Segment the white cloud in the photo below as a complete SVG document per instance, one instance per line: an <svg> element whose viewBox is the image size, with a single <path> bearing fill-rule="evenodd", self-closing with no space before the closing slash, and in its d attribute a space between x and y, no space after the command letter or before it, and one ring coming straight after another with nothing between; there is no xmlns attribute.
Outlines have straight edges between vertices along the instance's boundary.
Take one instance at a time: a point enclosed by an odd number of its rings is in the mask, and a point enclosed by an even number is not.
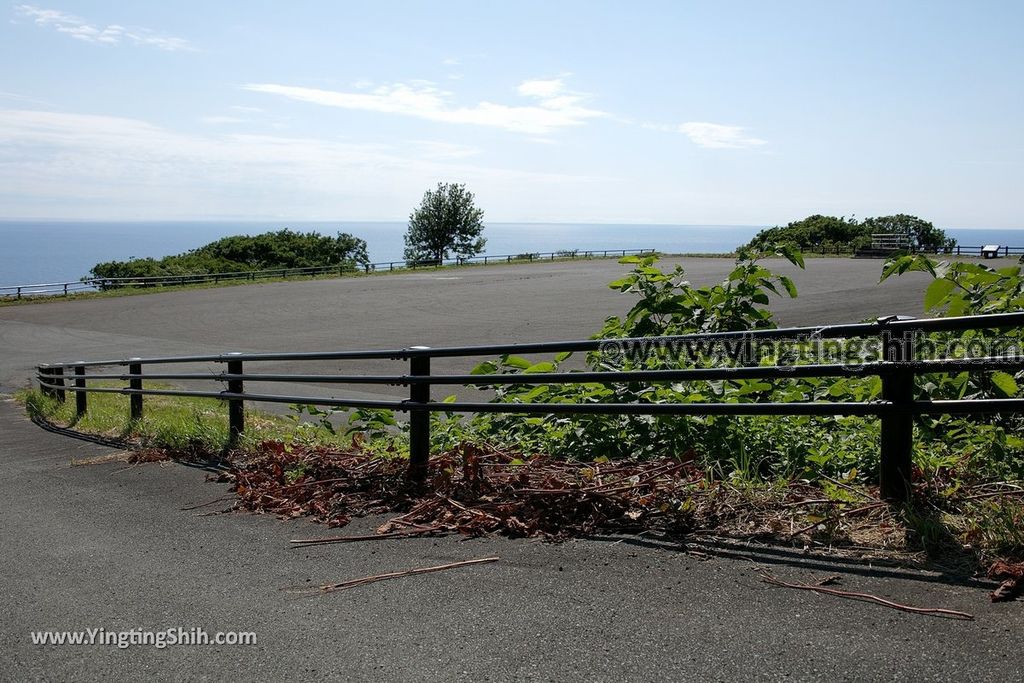
<svg viewBox="0 0 1024 683"><path fill-rule="evenodd" d="M392 220L404 216L408 204L441 179L469 183L480 196L489 195L498 198L493 205L516 211L515 196L565 196L565 185L593 184L594 177L541 173L466 163L478 149L438 140L405 141L393 144L368 144L297 136L181 133L135 119L32 110L0 109L0 204L3 215L84 218L206 218L220 216L274 217L288 216L296 220L343 216L355 220Z"/></svg>
<svg viewBox="0 0 1024 683"><path fill-rule="evenodd" d="M678 125L678 131L686 135L693 143L705 148L730 149L749 148L766 144L765 140L747 136L743 127L703 122L689 122Z"/></svg>
<svg viewBox="0 0 1024 683"><path fill-rule="evenodd" d="M37 25L50 28L84 42L105 45L116 45L124 42L153 47L167 51L195 50L186 39L159 34L151 29L141 27L128 27L117 24L102 26L92 24L81 18L58 10L44 9L31 5L23 4L15 7L16 13L31 20Z"/></svg>
<svg viewBox="0 0 1024 683"><path fill-rule="evenodd" d="M429 82L419 81L378 86L369 92L354 92L334 91L277 84L247 84L242 87L246 90L282 96L290 99L338 108L396 114L447 123L488 126L535 135L547 135L560 128L583 125L589 119L609 116L604 112L582 106L586 95L566 91L560 79L541 81L525 81L517 88L520 95L536 100L536 104L522 105L507 105L483 101L471 107L459 107L452 104L452 93L441 90Z"/></svg>
<svg viewBox="0 0 1024 683"><path fill-rule="evenodd" d="M524 81L518 86L517 91L520 95L528 97L545 98L552 98L557 96L564 92L564 82L560 79L541 79Z"/></svg>

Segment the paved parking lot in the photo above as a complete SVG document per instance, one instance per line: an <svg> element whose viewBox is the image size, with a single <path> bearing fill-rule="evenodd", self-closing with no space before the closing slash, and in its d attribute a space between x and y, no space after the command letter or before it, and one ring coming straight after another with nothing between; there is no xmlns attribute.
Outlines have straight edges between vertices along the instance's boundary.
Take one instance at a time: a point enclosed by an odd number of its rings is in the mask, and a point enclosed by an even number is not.
<svg viewBox="0 0 1024 683"><path fill-rule="evenodd" d="M204 482L205 472L177 465L70 465L72 459L108 455L111 450L40 430L9 401L0 403L0 497L5 505L0 533L0 680L94 680L99 678L177 680L337 678L432 681L471 680L1014 680L1020 677L1019 634L1024 623L1019 604L991 605L984 585L970 585L941 573L885 569L869 562L816 557L794 549L695 543L688 547L641 539L595 539L556 544L500 539L414 539L290 550L287 539L324 532L308 524L242 514L204 515L218 507L186 509L225 494L225 485ZM38 361L241 350L319 350L569 339L592 335L606 315L626 310L631 300L603 287L624 269L611 261L545 264L178 292L146 296L0 308L0 385L22 386ZM919 314L925 278L917 276L877 286L878 262L815 258L804 273L777 266L795 278L803 296L778 305L783 324L845 322L885 313ZM30 630L162 628L256 631L256 646L176 647L166 649L31 645ZM875 593L901 602L972 612L975 622L954 621L897 612L873 605L767 586L758 577L759 568L798 581L839 573L844 588ZM339 594L301 598L280 589L492 555L497 563L379 583ZM683 260L695 283L721 279L731 266L728 260ZM369 534L374 521L362 520L347 531Z"/></svg>

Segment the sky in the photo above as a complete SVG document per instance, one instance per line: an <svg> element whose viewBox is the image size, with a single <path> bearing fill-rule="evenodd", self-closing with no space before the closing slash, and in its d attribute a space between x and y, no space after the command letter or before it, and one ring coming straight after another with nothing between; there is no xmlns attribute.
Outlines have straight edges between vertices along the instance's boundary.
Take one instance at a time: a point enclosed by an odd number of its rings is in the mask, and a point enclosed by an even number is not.
<svg viewBox="0 0 1024 683"><path fill-rule="evenodd" d="M462 1L120 2L41 0L0 6L0 162L0 219L165 220L404 220L426 190L441 182L465 182L490 221L768 225L819 213L861 217L897 213L917 214L943 227L1024 228L1020 197L1024 179L1023 3L888 0L741 2Z"/></svg>

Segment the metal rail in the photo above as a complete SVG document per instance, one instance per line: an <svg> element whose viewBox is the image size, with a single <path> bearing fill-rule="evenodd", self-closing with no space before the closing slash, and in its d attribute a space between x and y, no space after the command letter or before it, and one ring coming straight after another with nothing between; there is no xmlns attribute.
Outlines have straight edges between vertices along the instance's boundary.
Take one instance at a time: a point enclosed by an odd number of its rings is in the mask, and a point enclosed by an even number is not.
<svg viewBox="0 0 1024 683"><path fill-rule="evenodd" d="M75 393L77 414L87 413L89 393L115 393L129 396L131 419L143 418L143 396L185 396L217 399L228 402L230 435L234 441L245 431L245 401L361 408L382 408L410 414L410 477L421 482L426 475L429 462L430 412L531 414L698 415L874 415L882 420L880 482L885 499L905 500L909 489L914 417L929 414L987 414L1024 412L1024 398L924 401L916 399L915 377L922 374L1024 370L1024 357L993 356L959 359L915 360L913 353L914 334L1024 327L1023 313L926 319L904 319L892 316L872 322L629 339L598 339L536 343L311 353L241 353L48 363L37 367L41 390L63 402L67 392ZM560 352L599 352L614 349L676 350L695 343L727 342L742 346L765 340L801 344L818 340L876 337L880 342L881 360L853 364L693 367L665 370L591 371L466 374L431 374L431 358L463 358ZM796 378L878 376L882 384L881 399L861 402L833 401L762 402L743 396L738 402L664 403L587 403L431 402L430 390L433 385L457 385L480 388L508 385L622 384L753 379L783 381ZM408 400L380 400L246 392L246 382L342 385L387 385L408 387ZM383 360L408 362L406 374L305 374L244 372L246 364L281 361L305 362ZM225 390L144 389L143 380L171 380L221 383ZM144 365L224 363L225 372L143 372ZM89 386L89 382L114 380L128 383L123 387ZM88 368L127 367L128 372L86 372Z"/></svg>
<svg viewBox="0 0 1024 683"><path fill-rule="evenodd" d="M608 257L657 253L655 249L623 249L581 250L577 249L552 252L531 252L518 254L492 255L425 261L395 261L371 263L360 266L351 263L326 266L217 273L198 273L167 276L148 276L117 278L85 278L73 281L0 286L0 298L9 297L20 299L25 296L60 295L67 296L74 293L126 287L154 287L227 282L240 280L251 281L276 278L303 277L332 274L343 275L347 273L409 270L478 264L505 263L528 261ZM983 257L983 246L957 246L945 250L916 252L927 254ZM851 249L840 246L830 247L807 247L804 252L825 255L846 255L854 253ZM1024 247L999 246L998 252L1004 257L1024 255Z"/></svg>
<svg viewBox="0 0 1024 683"><path fill-rule="evenodd" d="M305 277L333 274L341 276L347 273L395 271L479 264L484 265L525 261L556 260L563 259L620 257L655 253L655 249L619 249L585 250L574 249L551 252L531 252L512 255L488 255L424 261L393 261L364 264L346 263L327 266L269 269L256 271L239 271L220 273L199 273L163 276L148 276L113 278L84 278L74 281L0 286L0 297L12 296L16 299L31 295L66 295L87 291L132 287L182 286L186 285L294 277Z"/></svg>
<svg viewBox="0 0 1024 683"><path fill-rule="evenodd" d="M985 246L980 246L958 245L958 246L941 249L899 249L899 251L929 255L946 256L968 256L981 258L985 256L984 252ZM804 247L802 252L823 255L851 255L856 252L852 247L841 245L828 246ZM1024 247L1018 247L1003 245L997 245L996 255L1004 257L1024 255ZM876 249L877 252L892 251L888 248Z"/></svg>

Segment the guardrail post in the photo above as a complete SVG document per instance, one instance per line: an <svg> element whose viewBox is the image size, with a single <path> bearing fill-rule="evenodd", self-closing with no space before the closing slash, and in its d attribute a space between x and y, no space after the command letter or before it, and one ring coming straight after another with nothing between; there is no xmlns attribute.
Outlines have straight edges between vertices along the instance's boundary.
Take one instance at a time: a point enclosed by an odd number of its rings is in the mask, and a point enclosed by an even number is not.
<svg viewBox="0 0 1024 683"><path fill-rule="evenodd" d="M229 421L229 444L235 445L244 431L244 399L230 399L228 403ZM232 394L244 394L244 381L239 378L232 378L227 381L227 391ZM227 365L227 372L231 375L243 375L243 362L239 360L228 360Z"/></svg>
<svg viewBox="0 0 1024 683"><path fill-rule="evenodd" d="M38 369L40 386L40 390L43 395L52 398L56 397L53 389L44 385L51 383L52 379L52 370L47 366L39 366Z"/></svg>
<svg viewBox="0 0 1024 683"><path fill-rule="evenodd" d="M59 402L64 403L66 399L66 393L63 388L64 386L64 381L63 377L64 373L63 367L58 366L52 369L53 378L52 383L60 388L55 389L54 396Z"/></svg>
<svg viewBox="0 0 1024 683"><path fill-rule="evenodd" d="M143 396L138 393L133 393L129 395L130 411L130 421L140 421L143 416ZM142 365L139 363L130 363L128 367L130 375L136 376L129 378L129 389L140 391L142 390ZM139 359L130 359L134 361Z"/></svg>
<svg viewBox="0 0 1024 683"><path fill-rule="evenodd" d="M882 414L881 419L881 453L879 479L881 497L886 501L901 502L909 499L912 468L913 436L913 414L910 409L915 397L914 372L908 369L896 369L882 374L882 398L892 403L895 410ZM890 332L883 328L882 337L883 361L898 363L912 359L912 335L894 338Z"/></svg>
<svg viewBox="0 0 1024 683"><path fill-rule="evenodd" d="M410 459L408 472L410 480L418 484L425 481L428 473L430 450L430 415L428 411L416 408L415 404L424 405L430 401L430 383L412 383L410 387L410 408L409 413L410 435ZM430 355L412 355L409 359L411 376L430 376ZM411 347L411 350L424 350L429 347Z"/></svg>
<svg viewBox="0 0 1024 683"><path fill-rule="evenodd" d="M81 418L87 413L87 393L85 390L86 385L85 374L85 368L82 364L74 367L74 374L75 376L74 385L79 390L75 392L76 398L76 417Z"/></svg>

